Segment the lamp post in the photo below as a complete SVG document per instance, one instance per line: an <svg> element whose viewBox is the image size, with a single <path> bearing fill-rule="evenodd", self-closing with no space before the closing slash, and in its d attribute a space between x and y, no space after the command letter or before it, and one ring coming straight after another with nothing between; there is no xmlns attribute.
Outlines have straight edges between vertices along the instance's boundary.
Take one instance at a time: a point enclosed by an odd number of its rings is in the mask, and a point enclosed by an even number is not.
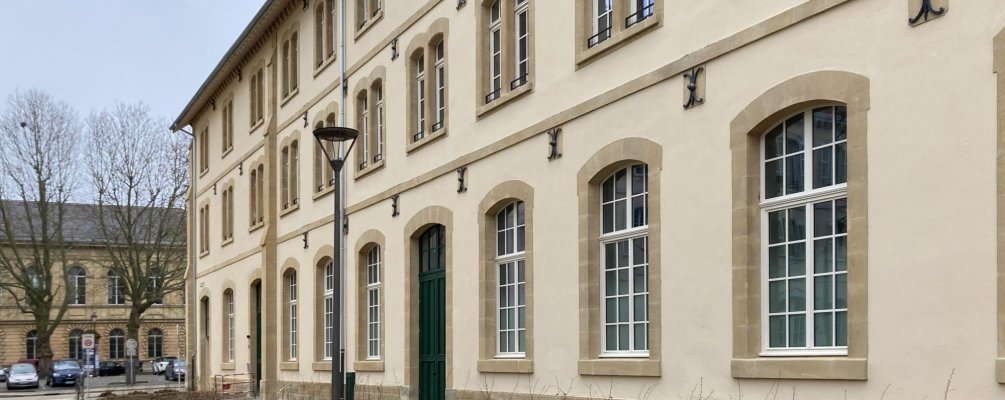
<svg viewBox="0 0 1005 400"><path fill-rule="evenodd" d="M90 370L91 377L95 374L93 370L96 366L97 356L97 345L98 337L96 329L96 321L97 317L96 312L92 312L90 318L92 325L92 331L91 331L95 338L95 342L94 346L91 351L91 356L89 365L91 366Z"/></svg>
<svg viewBox="0 0 1005 400"><path fill-rule="evenodd" d="M334 215L333 225L334 237L333 269L334 289L333 297L334 329L332 340L332 400L343 400L344 392L344 350L341 343L342 327L341 305L342 289L342 267L341 263L342 251L342 238L341 225L343 208L341 203L342 191L342 179L341 174L345 161L359 134L357 130L345 127L322 127L314 130L313 134L330 165L333 169L335 178ZM336 153L334 145L343 143L349 141L349 147L342 156ZM325 146L326 141L332 143L332 154L329 154Z"/></svg>

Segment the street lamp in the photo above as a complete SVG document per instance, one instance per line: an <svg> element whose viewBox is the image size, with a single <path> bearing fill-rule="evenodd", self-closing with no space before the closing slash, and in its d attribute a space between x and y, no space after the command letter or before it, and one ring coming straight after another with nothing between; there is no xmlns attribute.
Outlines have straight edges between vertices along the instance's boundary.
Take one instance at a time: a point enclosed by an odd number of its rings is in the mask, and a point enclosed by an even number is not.
<svg viewBox="0 0 1005 400"><path fill-rule="evenodd" d="M314 130L313 134L330 165L333 169L335 178L334 215L333 226L334 233L333 276L334 280L333 309L335 325L332 340L333 353L337 350L338 355L332 354L332 400L343 400L344 392L344 353L341 342L342 327L341 310L342 282L341 277L342 235L340 228L342 217L341 189L342 185L341 170L359 134L357 130L346 127L322 127ZM349 140L349 147L341 158L335 151L334 145L342 143ZM333 143L332 154L329 154L325 146L325 142Z"/></svg>
<svg viewBox="0 0 1005 400"><path fill-rule="evenodd" d="M97 349L96 348L96 344L98 336L96 329L96 322L97 316L95 312L92 312L90 319L92 323L92 334L94 334L95 339L95 347L91 351L91 357L89 365L91 365L91 377L94 373L93 370L95 366L96 354ZM85 358L87 355L85 352Z"/></svg>

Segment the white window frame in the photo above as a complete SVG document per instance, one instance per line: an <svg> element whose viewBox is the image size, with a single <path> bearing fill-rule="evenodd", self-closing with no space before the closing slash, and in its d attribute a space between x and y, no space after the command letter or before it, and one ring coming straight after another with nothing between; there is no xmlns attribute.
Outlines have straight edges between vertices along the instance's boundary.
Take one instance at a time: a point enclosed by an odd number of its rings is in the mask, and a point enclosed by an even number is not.
<svg viewBox="0 0 1005 400"><path fill-rule="evenodd" d="M70 303L72 305L86 305L87 303L86 293L87 289L86 284L87 277L86 276L86 271L81 267L75 266L70 270L74 273L70 276L73 286L73 297Z"/></svg>
<svg viewBox="0 0 1005 400"><path fill-rule="evenodd" d="M287 306L289 330L288 331L289 336L288 341L288 361L296 361L298 357L297 324L298 299L297 288L297 273L294 271L289 274L287 278L288 292L288 299Z"/></svg>
<svg viewBox="0 0 1005 400"><path fill-rule="evenodd" d="M521 223L518 216L520 209L525 207L524 201L516 201L509 204L497 213L495 218L496 228L495 264L496 284L494 289L496 298L496 307L494 311L496 316L496 358L525 358L526 350L526 292L521 300L520 293L521 289L526 290L526 269L524 273L524 280L520 279L519 269L526 268L526 219ZM503 327L502 314L513 312L514 326ZM507 334L512 334L514 338L514 349L504 349L503 342ZM504 306L501 295L504 289L507 293L507 298L513 300ZM502 273L503 269L513 279L503 279ZM506 247L512 237L512 250ZM522 347L520 341L521 332L524 336L524 341ZM504 219L504 224L500 227L499 222L500 217ZM525 230L522 238L518 233L521 229ZM520 318L520 310L524 311L524 318ZM504 237L503 242L499 241L500 233ZM506 214L511 213L512 218Z"/></svg>
<svg viewBox="0 0 1005 400"><path fill-rule="evenodd" d="M68 351L67 355L69 359L70 358L80 360L84 358L84 350L81 343L82 339L83 331L78 329L74 329L69 333L68 338Z"/></svg>
<svg viewBox="0 0 1005 400"><path fill-rule="evenodd" d="M420 54L417 60L415 61L417 70L415 80L416 78L416 88L417 104L416 117L417 131L413 138L413 141L421 140L425 135L424 128L426 116L425 115L425 82L424 55Z"/></svg>
<svg viewBox="0 0 1005 400"><path fill-rule="evenodd" d="M598 44L610 38L610 37L613 32L613 11L616 0L591 0L593 2L593 16L592 20L593 28L593 35L598 35L601 31L600 23L603 19L607 21L607 27L608 33L607 37L602 40L598 40ZM601 3L606 6L606 10L602 11L600 7Z"/></svg>
<svg viewBox="0 0 1005 400"><path fill-rule="evenodd" d="M160 329L154 328L150 328L147 333L147 343L148 357L154 357L154 358L163 356L163 333ZM151 346L153 346L153 352L151 352Z"/></svg>
<svg viewBox="0 0 1005 400"><path fill-rule="evenodd" d="M436 111L432 131L436 131L445 127L445 99L446 95L445 82L445 40L441 40L434 48L435 90L434 96Z"/></svg>
<svg viewBox="0 0 1005 400"><path fill-rule="evenodd" d="M329 261L323 268L323 341L324 341L322 358L325 360L331 360L334 352L333 346L334 342L334 267L333 261Z"/></svg>
<svg viewBox="0 0 1005 400"><path fill-rule="evenodd" d="M500 97L502 90L502 64L501 60L502 48L502 27L501 0L496 0L489 8L488 16L489 20L489 87L490 91L486 102L490 102ZM496 13L494 20L492 12Z"/></svg>
<svg viewBox="0 0 1005 400"><path fill-rule="evenodd" d="M847 237L847 233L816 236L814 232L814 204L847 198L847 183L834 184L836 176L832 173L831 185L813 189L813 151L847 142L847 132L845 139L818 146L813 146L813 110L835 106L832 116L837 119L836 107L844 107L839 104L826 104L805 109L789 114L773 125L762 134L759 145L761 244L761 280L761 356L773 357L824 356L848 356L848 346L815 346L814 317L817 311L827 312L829 310L816 310L814 277L830 276L833 283L837 275L847 275L847 270L838 273L832 265L830 273L816 274L813 270L815 263L814 240L841 237ZM781 278L769 278L769 234L768 217L771 212L795 209L801 207L805 210L804 237L796 242L804 242L805 261L803 274L805 294L803 311L788 311L788 288L786 288L786 310L778 313L769 313L769 281L785 281L793 279L787 273ZM766 136L772 130L801 114L803 115L803 150L787 155L784 149L779 157L766 159ZM791 314L804 314L805 347L794 347L770 348L770 315L787 316ZM787 181L784 159L796 154L803 154L802 191L790 194L785 194ZM766 199L766 162L782 159L783 177L782 195ZM847 308L836 308L836 288L832 293L832 304L831 313L848 312ZM836 340L837 322L835 317L832 321L832 340ZM787 246L790 242L787 235L788 219L786 214L786 241L776 244ZM831 163L836 165L836 153L832 152ZM790 336L786 326L786 339ZM781 138L785 141L784 130ZM834 123L831 129L837 129ZM832 252L832 259L837 262ZM836 232L836 226L831 229Z"/></svg>
<svg viewBox="0 0 1005 400"><path fill-rule="evenodd" d="M373 162L375 163L383 159L384 131L384 114L383 91L382 83L374 88L375 104L375 114L376 122L375 143L376 147L374 150Z"/></svg>
<svg viewBox="0 0 1005 400"><path fill-rule="evenodd" d="M118 328L110 330L109 334L109 359L119 359L125 357L124 342L125 344L125 332Z"/></svg>
<svg viewBox="0 0 1005 400"><path fill-rule="evenodd" d="M600 215L598 228L600 245L600 320L601 328L600 349L600 358L614 357L648 357L650 353L651 336L649 263L649 209L648 165L643 164L632 164L617 169L600 183ZM623 269L628 269L629 276L627 294L607 296L606 271L606 253L608 244L616 246L621 242L627 242L629 264ZM616 299L620 297L627 297L628 306L629 350L608 350L607 345L607 325L621 325L625 322L608 323L606 315L606 304L609 297ZM625 197L618 198L616 192L610 201L604 201L603 186L607 181L615 178L616 174L623 171L626 175ZM637 197L643 198L643 215L644 225L632 226L632 200ZM641 165L644 169L643 183L645 187L641 193L633 194L632 169ZM645 269L645 291L636 292L631 270L641 267ZM645 320L635 320L634 296L645 295ZM635 264L634 243L635 239L644 239L645 246L644 264ZM620 201L625 201L625 212L622 216L625 220L625 228L618 230L616 223L616 204ZM644 324L646 342L643 350L635 341L635 330L637 324ZM605 212L604 205L612 205L612 231L604 233Z"/></svg>
<svg viewBox="0 0 1005 400"><path fill-rule="evenodd" d="M108 282L109 305L125 305L125 298L124 293L121 292L124 286L122 277L115 273L110 271L107 278Z"/></svg>
<svg viewBox="0 0 1005 400"><path fill-rule="evenodd" d="M362 98L359 99L360 109L360 135L363 139L361 144L362 160L359 165L359 169L365 169L369 162L370 144L368 135L369 131L368 127L369 123L369 106L368 104L369 98L367 93L363 92Z"/></svg>
<svg viewBox="0 0 1005 400"><path fill-rule="evenodd" d="M367 253L367 263L366 274L367 284L366 288L367 296L367 347L366 360L378 360L381 356L380 346L382 338L380 332L380 310L381 271L381 257L380 253L381 249L379 245L371 248Z"/></svg>
<svg viewBox="0 0 1005 400"><path fill-rule="evenodd" d="M530 53L529 43L530 23L529 8L530 0L516 0L514 15L514 58L515 62L514 67L514 82L519 81L522 77L523 81L521 85L525 83L529 80L530 66L529 67ZM525 32L520 32L520 24L521 14L525 19ZM521 65L523 65L527 73L521 74ZM523 47L525 57L521 58L521 47Z"/></svg>
<svg viewBox="0 0 1005 400"><path fill-rule="evenodd" d="M227 333L228 337L227 346L228 361L233 362L235 358L235 330L234 323L235 321L233 292L231 291L226 294L227 308Z"/></svg>

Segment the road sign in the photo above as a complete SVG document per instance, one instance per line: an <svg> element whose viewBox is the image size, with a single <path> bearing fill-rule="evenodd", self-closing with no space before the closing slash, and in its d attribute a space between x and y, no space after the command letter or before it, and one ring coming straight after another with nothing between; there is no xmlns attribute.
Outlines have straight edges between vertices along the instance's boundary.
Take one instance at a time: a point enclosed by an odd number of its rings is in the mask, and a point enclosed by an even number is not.
<svg viewBox="0 0 1005 400"><path fill-rule="evenodd" d="M137 348L137 343L136 339L128 339L125 346L127 350L136 350Z"/></svg>
<svg viewBox="0 0 1005 400"><path fill-rule="evenodd" d="M93 334L83 334L82 337L82 347L85 349L94 349L95 345L95 335Z"/></svg>

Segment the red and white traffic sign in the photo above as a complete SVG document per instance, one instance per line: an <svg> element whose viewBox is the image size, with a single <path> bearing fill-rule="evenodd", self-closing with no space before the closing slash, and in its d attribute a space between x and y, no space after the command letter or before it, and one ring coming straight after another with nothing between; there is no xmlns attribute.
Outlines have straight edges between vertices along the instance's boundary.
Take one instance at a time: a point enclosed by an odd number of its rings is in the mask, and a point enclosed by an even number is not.
<svg viewBox="0 0 1005 400"><path fill-rule="evenodd" d="M81 340L83 349L93 349L95 344L95 338L93 334L83 334Z"/></svg>

